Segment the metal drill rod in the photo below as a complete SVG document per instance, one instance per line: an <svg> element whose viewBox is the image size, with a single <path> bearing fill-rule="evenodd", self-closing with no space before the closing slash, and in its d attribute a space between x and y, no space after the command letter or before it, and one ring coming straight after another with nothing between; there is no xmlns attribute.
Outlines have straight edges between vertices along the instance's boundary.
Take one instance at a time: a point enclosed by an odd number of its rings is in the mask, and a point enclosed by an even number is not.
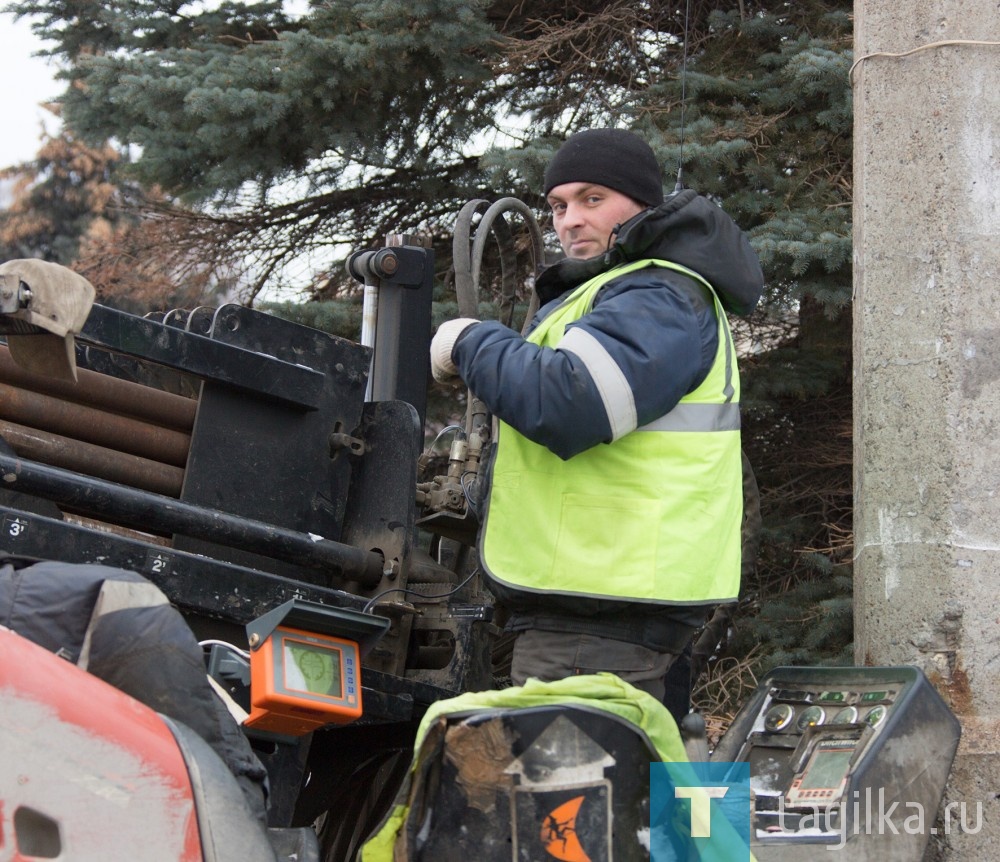
<svg viewBox="0 0 1000 862"><path fill-rule="evenodd" d="M193 427L197 405L196 400L114 377L87 369L78 368L78 382L67 381L27 371L15 363L6 345L0 345L0 379L9 385L90 406L125 416L129 416L165 427L189 433Z"/></svg>
<svg viewBox="0 0 1000 862"><path fill-rule="evenodd" d="M0 419L125 453L138 456L182 468L186 463L192 437L188 434L47 395L0 383Z"/></svg>
<svg viewBox="0 0 1000 862"><path fill-rule="evenodd" d="M126 484L139 489L173 497L180 496L185 471L178 467L59 435L47 430L41 430L0 419L0 436L20 457L118 483Z"/></svg>
<svg viewBox="0 0 1000 862"><path fill-rule="evenodd" d="M41 497L78 512L104 517L124 525L151 532L180 533L321 571L334 578L355 581L370 589L379 583L389 567L381 554L257 521L173 499L0 453L0 487Z"/></svg>

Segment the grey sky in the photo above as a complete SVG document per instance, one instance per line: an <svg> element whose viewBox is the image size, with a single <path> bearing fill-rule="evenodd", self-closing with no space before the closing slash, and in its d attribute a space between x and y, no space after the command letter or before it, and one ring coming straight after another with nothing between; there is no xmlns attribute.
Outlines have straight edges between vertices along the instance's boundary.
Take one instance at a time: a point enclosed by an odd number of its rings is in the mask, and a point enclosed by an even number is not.
<svg viewBox="0 0 1000 862"><path fill-rule="evenodd" d="M43 122L50 131L55 131L54 119L50 113L39 107L39 103L58 95L63 87L54 78L54 69L47 59L31 56L42 45L33 35L26 20L15 22L10 14L1 14L0 19L0 104L3 118L0 127L0 168L31 159L37 151Z"/></svg>

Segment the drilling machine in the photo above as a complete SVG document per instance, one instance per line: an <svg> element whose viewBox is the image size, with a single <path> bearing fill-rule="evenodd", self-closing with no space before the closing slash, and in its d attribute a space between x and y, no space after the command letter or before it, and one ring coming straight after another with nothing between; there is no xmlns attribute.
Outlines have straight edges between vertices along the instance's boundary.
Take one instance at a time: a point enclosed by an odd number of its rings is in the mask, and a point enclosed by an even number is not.
<svg viewBox="0 0 1000 862"><path fill-rule="evenodd" d="M271 780L266 833L226 813L234 793L203 744L142 706L0 625L0 739L11 754L0 776L0 858L104 859L111 837L142 859L349 860L386 815L410 767L417 724L432 704L493 687L490 657L498 633L492 601L474 563L477 481L490 441L489 415L474 393L466 393L466 420L437 434L454 434L445 465L429 474L433 446L423 454L434 255L417 236L391 235L384 248L352 254L347 271L364 286L364 323L359 344L236 305L140 317L82 300L59 326L48 313L47 274L17 261L0 269L0 476L0 550L14 558L106 565L141 574L163 592L204 646L209 675L245 715L243 727ZM778 668L763 679L710 758L751 765L750 846L757 859L795 862L846 846L853 859L920 859L959 739L957 722L919 672L910 668ZM584 818L574 820L573 848L588 858L647 859L641 812L622 816L611 799L625 785L604 775L609 756L640 803L655 750L635 729L605 738L592 713L560 709L544 712L491 711L448 719L472 732L501 724L524 743L511 761L526 770L536 743L561 726L593 757L596 793L608 816L588 820L601 835L586 837ZM454 256L460 315L476 318L484 245L491 234L501 248L502 307L513 307L517 284L506 211L525 217L536 262L545 256L539 228L522 203L471 201L458 216ZM537 815L528 794L514 795L509 821L489 823L496 842L451 840L471 810L444 781L446 819L426 823L423 859L479 852L479 858L509 858L519 817ZM921 828L902 838L873 831L864 803L880 787L927 812ZM544 842L546 858L566 858L569 830L545 831L544 821L519 840ZM307 658L320 666L321 692L288 675ZM612 841L616 816L629 826ZM539 794L562 793L541 783Z"/></svg>
<svg viewBox="0 0 1000 862"><path fill-rule="evenodd" d="M38 261L12 261L0 270L0 464L0 551L14 559L103 565L139 573L159 588L205 646L208 670L237 706L254 716L244 728L270 777L268 827L281 829L318 824L322 858L345 860L384 811L408 762L415 724L429 704L467 690L491 686L492 601L477 579L440 563L418 544L416 483L426 404L434 253L409 236L392 236L383 249L352 256L350 272L378 294L370 312L377 323L368 344L350 341L235 304L140 317L94 303L90 286L68 270ZM304 727L281 721L281 686L272 690L262 719L251 697L252 661L289 621L331 641L288 648L318 652L343 640L355 644L356 682L364 710ZM111 815L93 795L61 812L50 810L52 783L65 787L65 776L32 774L27 761L22 775L4 775L0 859L4 840L43 848L78 848L73 858L90 858L79 842L94 821ZM3 697L32 703L29 693L16 694L44 671L41 665L25 679L12 671L31 652L33 662L48 661L4 630ZM59 709L60 698L75 688L96 699L94 680L79 672L58 688L35 692L38 710ZM54 727L32 721L37 752L59 736ZM95 762L89 781L115 783ZM16 740L23 727L0 727ZM346 657L335 655L348 683Z"/></svg>

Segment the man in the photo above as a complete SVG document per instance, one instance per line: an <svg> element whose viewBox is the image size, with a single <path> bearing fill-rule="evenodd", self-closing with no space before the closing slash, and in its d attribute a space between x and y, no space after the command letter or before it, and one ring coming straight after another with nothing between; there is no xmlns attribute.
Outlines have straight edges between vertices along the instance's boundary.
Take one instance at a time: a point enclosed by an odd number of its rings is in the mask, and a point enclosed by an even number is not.
<svg viewBox="0 0 1000 862"><path fill-rule="evenodd" d="M512 681L521 685L529 676L547 680L607 670L662 699L664 674L714 606L734 600L739 590L741 498L738 373L725 311L746 315L755 305L764 286L760 265L745 236L723 211L688 189L664 198L659 164L647 143L625 130L595 129L572 135L557 152L545 172L545 194L565 258L542 272L535 283L541 305L526 338L496 322L459 319L442 324L431 345L432 370L439 382L461 378L490 409L498 424L479 554L497 599L510 610L508 628L519 633L514 645Z"/></svg>

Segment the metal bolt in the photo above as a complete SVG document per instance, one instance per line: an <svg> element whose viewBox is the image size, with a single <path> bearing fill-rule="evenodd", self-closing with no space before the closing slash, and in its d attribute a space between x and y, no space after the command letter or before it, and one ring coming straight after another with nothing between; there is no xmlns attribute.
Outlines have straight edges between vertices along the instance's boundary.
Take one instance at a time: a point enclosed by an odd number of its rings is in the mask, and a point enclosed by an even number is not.
<svg viewBox="0 0 1000 862"><path fill-rule="evenodd" d="M400 569L399 559L385 560L383 568L383 575L389 580L395 580L399 573Z"/></svg>
<svg viewBox="0 0 1000 862"><path fill-rule="evenodd" d="M390 276L396 273L399 267L399 260L396 254L388 249L382 249L376 253L373 262L373 267L380 276Z"/></svg>

